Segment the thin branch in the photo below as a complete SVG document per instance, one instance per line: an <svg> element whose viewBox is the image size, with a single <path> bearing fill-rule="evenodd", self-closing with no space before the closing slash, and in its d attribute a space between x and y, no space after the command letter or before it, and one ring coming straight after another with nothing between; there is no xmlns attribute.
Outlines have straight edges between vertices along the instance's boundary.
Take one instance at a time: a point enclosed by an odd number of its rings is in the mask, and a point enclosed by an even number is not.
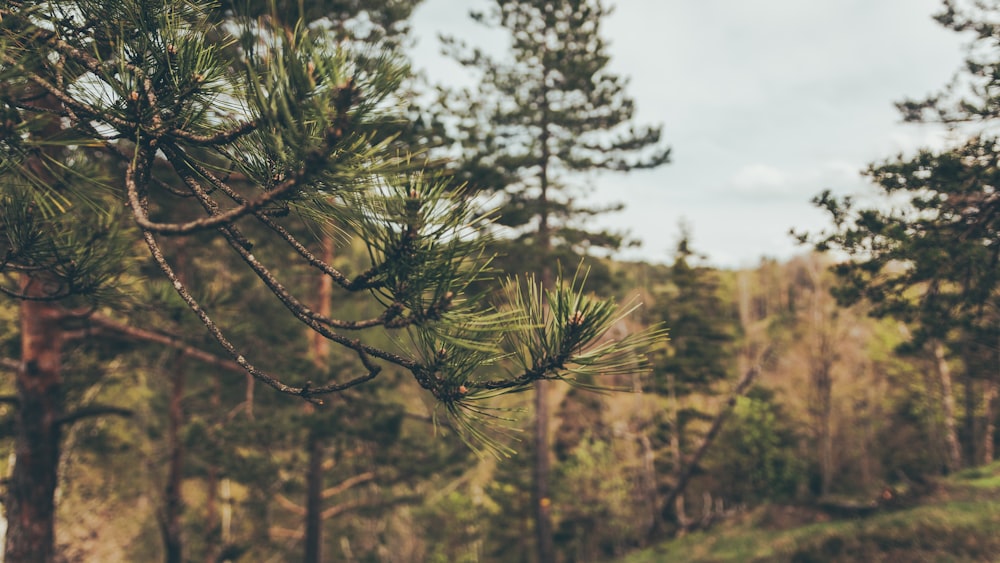
<svg viewBox="0 0 1000 563"><path fill-rule="evenodd" d="M219 228L229 245L254 272L269 289L295 317L319 334L331 341L356 351L361 356L374 356L411 370L416 368L417 364L400 356L363 344L358 340L349 338L328 329L327 327L340 327L346 322L327 318L317 313L294 297L249 250L242 242L246 238L235 226L227 225ZM214 203L188 171L178 168L185 163L176 161L178 154L174 151L165 148L165 152L177 172L197 196L207 210L212 213ZM395 310L391 306L387 311Z"/></svg>
<svg viewBox="0 0 1000 563"><path fill-rule="evenodd" d="M167 131L166 135L182 139L191 143L201 145L220 145L229 143L242 136L256 130L257 124L253 121L242 123L231 129L214 133L210 135L199 135L180 129L172 129Z"/></svg>
<svg viewBox="0 0 1000 563"><path fill-rule="evenodd" d="M179 337L165 333L152 331L124 324L102 315L95 315L90 318L91 323L98 325L100 329L112 331L133 339L158 343L176 349L183 355L210 365L231 371L245 373L244 368L237 363L202 350L185 342Z"/></svg>
<svg viewBox="0 0 1000 563"><path fill-rule="evenodd" d="M228 225L240 218L255 211L300 186L306 174L302 171L282 182L256 199L229 210L184 223L160 223L151 221L142 205L134 170L131 166L126 173L126 184L128 201L137 224L144 230L157 233L174 235L187 234Z"/></svg>
<svg viewBox="0 0 1000 563"><path fill-rule="evenodd" d="M322 521L347 511L363 507L374 506L378 506L375 504L358 500L352 500L337 504L321 512L320 517Z"/></svg>
<svg viewBox="0 0 1000 563"><path fill-rule="evenodd" d="M254 215L260 222L275 232L312 266L327 275L343 288L350 291L380 288L382 283L370 281L379 274L380 270L374 267L362 273L352 280L325 262L314 255L284 228L275 222L265 213L260 210L254 210ZM196 162L190 162L177 150L176 155L180 162L191 167L200 175L209 181L212 186L220 190L236 203L243 205L248 201L234 190L228 184L202 165Z"/></svg>
<svg viewBox="0 0 1000 563"><path fill-rule="evenodd" d="M374 472L369 471L349 478L335 486L328 488L322 492L321 496L323 499L327 499L337 495L350 488L361 483L373 480L375 476Z"/></svg>
<svg viewBox="0 0 1000 563"><path fill-rule="evenodd" d="M0 370L13 372L17 372L21 367L21 362L13 359L0 357Z"/></svg>
<svg viewBox="0 0 1000 563"><path fill-rule="evenodd" d="M122 416L127 418L133 416L134 412L130 409L106 405L91 405L77 409L70 413L56 419L55 422L58 425L69 425L86 418L110 415Z"/></svg>
<svg viewBox="0 0 1000 563"><path fill-rule="evenodd" d="M740 379L725 403L715 417L709 430L702 440L701 444L678 477L676 484L672 487L666 498L661 504L665 507L672 506L677 497L684 491L693 473L721 430L723 425L737 403L737 399L747 392L762 370L762 364L769 360L772 351L769 347L762 355L762 359L748 370Z"/></svg>
<svg viewBox="0 0 1000 563"><path fill-rule="evenodd" d="M379 366L372 364L363 345L357 340L349 341L347 347L355 350L368 372L354 379L341 384L333 383L314 388L308 381L302 388L290 386L273 377L250 363L225 336L221 330L190 293L167 262L159 245L150 231L143 231L143 237L157 265L174 287L176 292L195 314L213 337L240 366L256 378L280 392L301 397L308 401L319 404L323 403L315 395L330 393L349 388L373 379L381 371ZM140 201L140 206L145 202Z"/></svg>
<svg viewBox="0 0 1000 563"><path fill-rule="evenodd" d="M289 499L281 493L276 493L273 498L276 502L282 507L296 515L305 515L307 512L306 508L300 506Z"/></svg>
<svg viewBox="0 0 1000 563"><path fill-rule="evenodd" d="M0 404L8 404L14 406L15 408L20 406L20 400L17 396L13 395L2 395L0 398Z"/></svg>

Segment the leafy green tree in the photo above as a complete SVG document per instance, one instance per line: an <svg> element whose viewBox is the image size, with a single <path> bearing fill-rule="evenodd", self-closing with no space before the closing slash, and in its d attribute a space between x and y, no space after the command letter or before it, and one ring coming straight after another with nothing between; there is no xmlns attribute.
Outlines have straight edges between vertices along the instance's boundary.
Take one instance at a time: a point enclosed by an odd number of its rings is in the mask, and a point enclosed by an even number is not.
<svg viewBox="0 0 1000 563"><path fill-rule="evenodd" d="M4 282L18 276L20 287L4 286L4 292L22 301L23 352L16 374L20 418L15 467L6 505L9 525L5 548L8 561L52 560L52 511L59 438L59 349L44 339L57 333L56 300L87 300L99 307L100 290L112 290L123 266L121 249L141 242L158 271L230 361L276 392L319 403L323 395L341 392L375 379L387 365L404 372L441 403L470 442L488 438L475 418L484 398L529 387L536 381L635 369L635 350L657 335L648 333L617 340L600 340L618 317L614 304L589 297L578 283L555 283L544 291L532 285L511 286L501 306L465 294L470 283L485 277L483 244L474 211L444 183L427 178L390 154L378 131L399 118L387 110L405 71L391 55L358 57L304 25L286 27L274 18L242 18L224 27L206 6L183 0L167 2L79 0L53 3L9 2L0 9L0 84L4 116L0 155L3 184ZM351 356L353 375L341 379L343 363L289 372L282 363L256 359L176 271L179 254L163 241L182 236L233 255L289 315ZM332 281L342 295L362 295L379 311L368 318L339 317L313 310L282 277L288 271L272 249L277 245ZM299 232L301 227L364 241L370 264L350 276L317 257ZM516 371L494 374L482 369L504 354L515 359ZM384 330L396 333L398 345L374 345Z"/></svg>
<svg viewBox="0 0 1000 563"><path fill-rule="evenodd" d="M484 194L499 197L498 222L502 236L501 253L512 259L503 263L509 271L539 272L544 286L551 287L554 264L592 248L615 249L623 242L620 234L590 229L583 222L596 214L609 210L580 205L580 175L600 171L624 171L661 166L669 160L669 150L660 143L661 129L634 126L634 104L625 91L626 81L607 70L610 57L600 26L609 12L600 0L495 0L487 12L472 12L472 18L486 27L505 30L511 41L508 58L497 58L452 39L444 40L448 51L459 62L479 74L477 88L443 92L448 117L455 120L453 135L462 153L458 176ZM546 562L554 558L548 487L549 461L549 416L545 386L543 382L536 387L536 461L535 494L538 558Z"/></svg>
<svg viewBox="0 0 1000 563"><path fill-rule="evenodd" d="M928 348L934 357L943 388L948 464L952 471L962 465L952 386L952 353L960 352L966 371L997 364L997 343L1000 339L1000 201L997 190L998 140L990 130L998 116L995 92L1000 82L996 69L1000 63L998 9L990 4L946 1L937 21L954 31L972 33L974 40L963 72L945 92L925 99L897 104L908 121L940 121L973 133L966 141L942 152L923 150L913 156L903 156L870 166L866 172L883 196L877 203L860 205L849 197L833 197L828 190L815 199L815 203L829 213L835 229L810 239L821 250L843 251L851 258L836 267L844 285L836 293L845 304L866 298L876 315L890 315L910 323L913 328L912 350ZM996 370L987 368L978 373L966 373L968 386L976 379L987 381L987 404L995 402ZM992 446L992 435L985 440Z"/></svg>
<svg viewBox="0 0 1000 563"><path fill-rule="evenodd" d="M792 500L806 471L805 463L798 451L799 438L792 423L779 404L774 403L773 393L762 387L755 387L744 397L738 398L729 424L720 433L716 447L710 454L706 464L714 475L718 475L719 493L735 503L776 502Z"/></svg>

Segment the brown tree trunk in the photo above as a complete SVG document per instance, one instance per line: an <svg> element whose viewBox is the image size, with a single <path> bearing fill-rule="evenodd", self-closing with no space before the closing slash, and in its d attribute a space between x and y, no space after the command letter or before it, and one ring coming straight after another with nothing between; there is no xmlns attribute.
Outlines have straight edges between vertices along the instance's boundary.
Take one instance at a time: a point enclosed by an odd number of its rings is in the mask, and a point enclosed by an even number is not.
<svg viewBox="0 0 1000 563"><path fill-rule="evenodd" d="M984 465L994 462L995 452L994 446L996 426L995 422L996 404L998 396L998 384L990 379L985 382L985 388L983 400L984 405L983 460Z"/></svg>
<svg viewBox="0 0 1000 563"><path fill-rule="evenodd" d="M814 388L817 395L816 415L821 481L821 496L825 496L830 493L833 477L833 440L831 423L832 415L832 388L831 365L825 361L821 360L820 365L816 367L812 375Z"/></svg>
<svg viewBox="0 0 1000 563"><path fill-rule="evenodd" d="M307 443L308 461L305 528L305 546L304 563L318 563L322 561L321 554L322 536L321 532L322 518L322 508L323 472L322 465L323 451L322 442L316 429L310 429Z"/></svg>
<svg viewBox="0 0 1000 563"><path fill-rule="evenodd" d="M180 436L180 432L183 421L183 399L185 375L182 356L178 353L174 359L172 378L172 387L168 410L168 435L169 461L161 528L161 533L164 543L166 563L183 563L183 547L181 517L183 509L181 490L183 479L183 446Z"/></svg>
<svg viewBox="0 0 1000 563"><path fill-rule="evenodd" d="M322 559L323 469L322 465L324 452L323 439L314 424L309 430L307 441L307 450L308 458L304 550L304 563L319 563ZM333 280L324 274L319 280L317 312L324 316L330 316L332 309ZM325 370L330 354L330 342L317 333L311 332L313 338L312 345L313 361L317 369ZM327 235L322 242L323 261L328 264L332 263L334 256L334 240ZM315 406L308 404L304 407L311 413L315 413Z"/></svg>
<svg viewBox="0 0 1000 563"><path fill-rule="evenodd" d="M942 396L942 404L945 428L945 438L947 454L946 460L949 472L954 472L961 468L962 463L961 450L956 427L955 401L952 386L952 374L946 358L943 344L936 340L933 344L933 351L936 362L937 373L940 381Z"/></svg>
<svg viewBox="0 0 1000 563"><path fill-rule="evenodd" d="M977 407L976 380L966 372L962 376L963 384L964 413L963 420L964 441L963 446L964 464L975 465L980 456L978 449L981 444L979 438L981 431L976 413Z"/></svg>
<svg viewBox="0 0 1000 563"><path fill-rule="evenodd" d="M215 563L218 558L220 539L220 524L218 504L219 500L219 469L214 463L210 463L207 469L206 484L205 525L205 536L206 544L210 547L206 550L205 557L206 563ZM221 378L217 373L213 378L213 385L210 403L217 414L221 411Z"/></svg>
<svg viewBox="0 0 1000 563"><path fill-rule="evenodd" d="M54 559L54 538L55 496L60 450L60 418L63 414L63 400L61 380L62 314L58 308L43 301L23 300L20 305L22 352L20 369L15 373L18 404L16 417L15 462L7 489L6 512L8 526L5 541L5 562L48 563ZM41 296L40 282L23 275L20 290L27 296Z"/></svg>
<svg viewBox="0 0 1000 563"><path fill-rule="evenodd" d="M533 471L533 501L535 512L536 553L539 563L546 563L554 561L553 526L551 515L551 494L549 489L551 466L549 437L550 415L548 403L549 389L549 381L537 380L535 387L535 428L534 443L536 456ZM548 209L549 167L551 156L549 144L550 134L548 127L549 110L547 92L541 94L542 105L541 132L540 136L541 152L539 178L540 183L538 242L542 256L541 281L545 289L552 289L554 285L553 274L548 260L552 253L552 245Z"/></svg>
<svg viewBox="0 0 1000 563"><path fill-rule="evenodd" d="M535 507L535 529L537 554L539 563L554 561L554 548L552 535L551 502L549 486L549 476L551 471L550 450L548 433L550 416L548 402L548 386L550 382L543 380L538 380L535 385L535 412L536 412L534 441L536 458L533 469L533 503Z"/></svg>

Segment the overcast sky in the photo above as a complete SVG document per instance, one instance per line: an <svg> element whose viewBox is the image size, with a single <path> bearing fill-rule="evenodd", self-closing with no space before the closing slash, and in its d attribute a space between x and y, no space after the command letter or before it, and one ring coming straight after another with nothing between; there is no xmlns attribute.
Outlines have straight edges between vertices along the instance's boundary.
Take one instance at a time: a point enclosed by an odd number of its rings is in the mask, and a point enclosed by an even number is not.
<svg viewBox="0 0 1000 563"><path fill-rule="evenodd" d="M595 177L589 202L623 202L626 210L603 217L600 223L629 233L643 242L639 249L624 251L618 257L663 262L670 260L682 220L690 226L694 248L707 255L712 264L727 267L754 266L763 256L783 259L803 251L787 233L791 228L817 230L826 226L826 218L808 202L826 187L838 193L864 194L867 184L859 173L867 164L924 146L941 146L945 136L937 127L902 124L892 103L908 97L919 98L944 86L961 64L965 39L939 26L930 16L941 6L938 0L618 0L614 13L603 23L602 34L610 41L611 70L631 79L628 91L636 101L638 123L663 125L666 142L673 148L673 162L657 170ZM455 34L481 47L500 49L504 42L467 18L468 8L485 6L482 1L425 0L412 21L417 41L411 60L435 82L467 84L463 69L440 56L437 33Z"/></svg>

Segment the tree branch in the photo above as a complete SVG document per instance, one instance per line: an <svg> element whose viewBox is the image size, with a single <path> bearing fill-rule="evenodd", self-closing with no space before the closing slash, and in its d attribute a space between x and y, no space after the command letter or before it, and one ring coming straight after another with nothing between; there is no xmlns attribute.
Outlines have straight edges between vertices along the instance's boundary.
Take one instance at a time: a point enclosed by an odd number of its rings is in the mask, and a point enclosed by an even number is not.
<svg viewBox="0 0 1000 563"><path fill-rule="evenodd" d="M120 407L105 405L91 405L77 409L70 413L56 419L55 423L58 425L68 425L86 418L109 415L115 415L128 418L134 414L132 410Z"/></svg>
<svg viewBox="0 0 1000 563"><path fill-rule="evenodd" d="M0 370L6 371L15 372L19 370L21 366L21 362L8 358L4 358L0 357Z"/></svg>
<svg viewBox="0 0 1000 563"><path fill-rule="evenodd" d="M709 430L703 439L699 447L678 477L677 482L668 494L661 506L667 507L672 506L677 497L684 491L693 473L721 430L724 423L735 406L738 398L745 394L762 370L762 364L770 358L772 351L768 348L762 355L761 360L747 371L738 382L731 394L715 417Z"/></svg>
<svg viewBox="0 0 1000 563"><path fill-rule="evenodd" d="M90 318L91 323L98 325L102 329L114 332L132 339L162 344L175 349L184 355L210 365L234 372L245 373L244 368L237 363L215 355L188 344L176 336L147 330L127 325L102 315L95 315Z"/></svg>
<svg viewBox="0 0 1000 563"><path fill-rule="evenodd" d="M373 480L375 476L374 472L369 471L349 478L337 485L324 490L321 495L323 499L327 499L337 495L350 488L358 484L368 481Z"/></svg>

